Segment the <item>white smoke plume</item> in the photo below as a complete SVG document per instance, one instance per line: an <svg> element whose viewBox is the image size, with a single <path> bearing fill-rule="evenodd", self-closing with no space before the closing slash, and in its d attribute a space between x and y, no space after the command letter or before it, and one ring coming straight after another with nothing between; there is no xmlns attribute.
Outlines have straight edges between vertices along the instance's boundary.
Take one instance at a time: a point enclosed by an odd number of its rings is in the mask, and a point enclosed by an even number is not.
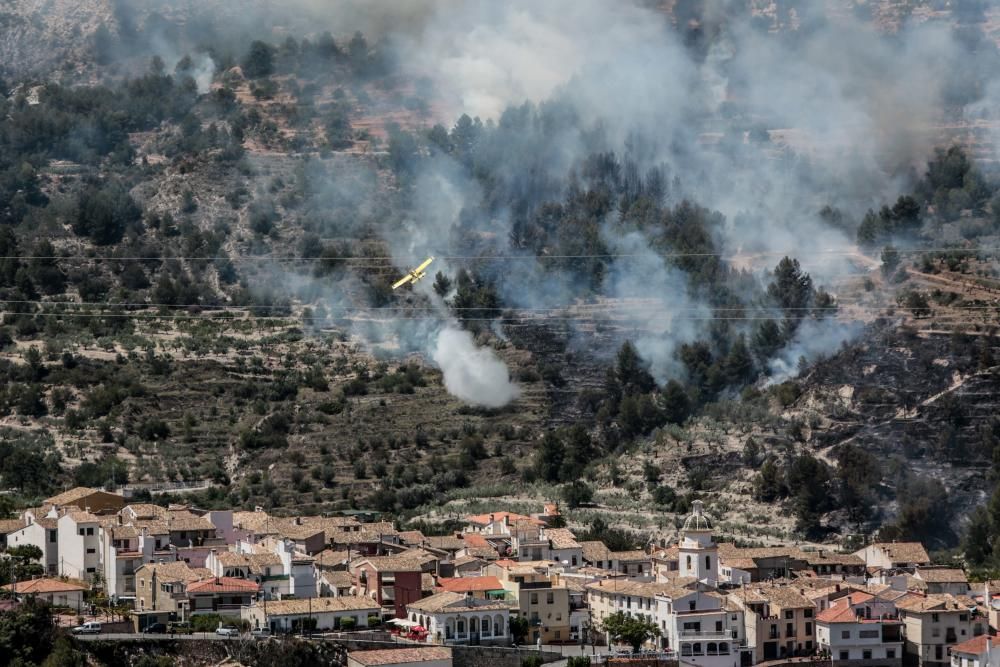
<svg viewBox="0 0 1000 667"><path fill-rule="evenodd" d="M450 325L439 331L432 357L444 374L444 384L449 393L470 404L493 408L502 407L518 397L521 391L516 384L512 383L506 365L489 350L477 347L470 333Z"/></svg>

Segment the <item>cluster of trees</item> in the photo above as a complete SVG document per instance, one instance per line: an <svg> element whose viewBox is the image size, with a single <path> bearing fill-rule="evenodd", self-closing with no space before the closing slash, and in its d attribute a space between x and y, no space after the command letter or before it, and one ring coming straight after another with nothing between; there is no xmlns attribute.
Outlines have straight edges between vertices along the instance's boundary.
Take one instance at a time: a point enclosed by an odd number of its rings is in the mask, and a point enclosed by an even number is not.
<svg viewBox="0 0 1000 667"><path fill-rule="evenodd" d="M780 458L774 454L766 458L754 483L754 497L764 502L788 501L797 519L797 530L812 538L821 537L823 532L821 518L824 513L839 509L845 510L850 520L859 526L873 517L872 511L878 497L876 491L882 479L879 461L874 455L857 446L848 444L839 448L836 453L837 466L833 468L807 452Z"/></svg>

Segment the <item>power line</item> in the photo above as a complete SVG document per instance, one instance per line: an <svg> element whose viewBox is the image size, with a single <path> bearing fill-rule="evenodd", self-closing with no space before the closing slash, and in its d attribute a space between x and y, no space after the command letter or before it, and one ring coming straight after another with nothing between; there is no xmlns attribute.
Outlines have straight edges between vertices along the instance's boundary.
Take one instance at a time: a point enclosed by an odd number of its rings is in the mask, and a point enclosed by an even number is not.
<svg viewBox="0 0 1000 667"><path fill-rule="evenodd" d="M795 250L775 251L762 251L742 253L702 252L627 253L536 255L532 254L510 255L434 255L436 260L451 261L506 261L634 258L648 257L652 254L660 258L716 257L728 259L789 256L794 258L825 256L867 256L857 250L839 249L804 251ZM391 255L353 255L310 257L240 256L130 256L125 257L72 255L62 256L9 255L0 256L0 260L51 260L108 261L161 261L175 260L198 261L279 262L295 262L304 263L346 261L393 261L400 259ZM896 249L899 254L930 254L942 252L983 253L1000 252L1000 247L961 248L957 247L937 247L933 248ZM413 255L408 258L420 261L424 256ZM372 268L382 268L381 264ZM426 254L434 254L433 250Z"/></svg>

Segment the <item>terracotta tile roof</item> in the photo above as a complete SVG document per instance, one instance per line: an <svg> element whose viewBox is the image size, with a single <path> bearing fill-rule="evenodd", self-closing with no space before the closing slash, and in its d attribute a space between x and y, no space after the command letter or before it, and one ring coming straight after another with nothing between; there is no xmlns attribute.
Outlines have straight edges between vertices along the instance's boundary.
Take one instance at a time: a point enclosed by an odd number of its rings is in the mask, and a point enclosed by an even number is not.
<svg viewBox="0 0 1000 667"><path fill-rule="evenodd" d="M854 554L847 554L833 553L825 551L815 552L803 551L802 553L807 563L811 566L831 564L836 564L846 566L864 566L863 559Z"/></svg>
<svg viewBox="0 0 1000 667"><path fill-rule="evenodd" d="M383 521L384 522L361 523L361 530L385 536L397 536L398 532L392 523Z"/></svg>
<svg viewBox="0 0 1000 667"><path fill-rule="evenodd" d="M263 573L266 567L282 566L282 562L280 558L277 554L269 553L254 553L245 555L249 563L251 572L258 573Z"/></svg>
<svg viewBox="0 0 1000 667"><path fill-rule="evenodd" d="M486 560L470 555L464 555L454 560L454 564L456 567L478 562L481 565L486 565Z"/></svg>
<svg viewBox="0 0 1000 667"><path fill-rule="evenodd" d="M400 531L399 536L400 540L405 544L416 546L422 545L426 539L422 532L418 530L411 530L407 531Z"/></svg>
<svg viewBox="0 0 1000 667"><path fill-rule="evenodd" d="M233 512L233 526L240 529L252 532L256 534L273 534L276 524L266 512L243 512Z"/></svg>
<svg viewBox="0 0 1000 667"><path fill-rule="evenodd" d="M930 564L930 559L922 543L918 542L891 542L889 543L876 543L871 546L879 548L887 554L893 563L905 563Z"/></svg>
<svg viewBox="0 0 1000 667"><path fill-rule="evenodd" d="M580 543L582 550L583 559L590 563L609 560L610 551L602 541L584 541Z"/></svg>
<svg viewBox="0 0 1000 667"><path fill-rule="evenodd" d="M732 594L737 598L749 603L755 603L766 602L782 608L816 608L815 603L796 589L788 586L754 586L735 590Z"/></svg>
<svg viewBox="0 0 1000 667"><path fill-rule="evenodd" d="M557 529L549 529L545 530L545 536L551 543L552 549L565 549L580 548L581 545L577 541L575 536L571 530L566 528L559 528Z"/></svg>
<svg viewBox="0 0 1000 667"><path fill-rule="evenodd" d="M462 549L466 546L466 541L462 538L451 535L443 536L429 536L425 538L427 546L452 552Z"/></svg>
<svg viewBox="0 0 1000 667"><path fill-rule="evenodd" d="M137 538L140 532L134 525L113 525L105 527L105 531L109 533L113 539L132 539Z"/></svg>
<svg viewBox="0 0 1000 667"><path fill-rule="evenodd" d="M491 576L476 577L438 578L438 587L442 590L459 593L503 590L503 586L497 577Z"/></svg>
<svg viewBox="0 0 1000 667"><path fill-rule="evenodd" d="M158 581L177 581L192 582L203 578L203 573L190 568L186 562L182 561L176 561L168 563L147 563L137 568L137 572L144 571L151 577L155 571Z"/></svg>
<svg viewBox="0 0 1000 667"><path fill-rule="evenodd" d="M500 610L509 610L513 607L507 602L489 601L469 598L463 594L444 591L419 600L409 604L406 608L429 613L434 613L444 611L466 611L477 610L481 611Z"/></svg>
<svg viewBox="0 0 1000 667"><path fill-rule="evenodd" d="M503 511L505 512L495 512L491 513L467 516L466 521L472 524L482 526L486 526L492 521L502 522L506 518L511 525L518 521L527 521L537 525L545 525L545 522L535 518L519 514Z"/></svg>
<svg viewBox="0 0 1000 667"><path fill-rule="evenodd" d="M337 545L374 544L378 544L384 536L384 534L374 533L367 530L361 530L359 531L343 531L330 535L326 535L327 539L331 544Z"/></svg>
<svg viewBox="0 0 1000 667"><path fill-rule="evenodd" d="M320 575L331 587L339 589L344 588L349 588L354 585L354 577L350 572L344 571L327 571Z"/></svg>
<svg viewBox="0 0 1000 667"><path fill-rule="evenodd" d="M109 495L118 495L116 494L111 494L102 490L86 487L76 487L57 495L44 500L47 505L68 505L75 504L87 497L99 493L103 493Z"/></svg>
<svg viewBox="0 0 1000 667"><path fill-rule="evenodd" d="M499 553L493 547L487 546L482 547L471 547L466 549L466 555L489 561L495 560L499 558Z"/></svg>
<svg viewBox="0 0 1000 667"><path fill-rule="evenodd" d="M920 568L915 573L915 577L920 579L928 583L969 583L964 570L957 568Z"/></svg>
<svg viewBox="0 0 1000 667"><path fill-rule="evenodd" d="M169 531L166 521L161 519L150 519L146 520L137 520L133 523L138 529L146 528L148 535L168 535Z"/></svg>
<svg viewBox="0 0 1000 667"><path fill-rule="evenodd" d="M981 635L955 645L950 648L950 654L961 653L969 655L980 655L985 654L990 643L995 647L1000 645L1000 637L996 636L992 637L988 635Z"/></svg>
<svg viewBox="0 0 1000 667"><path fill-rule="evenodd" d="M847 597L841 598L833 602L830 607L816 615L817 622L830 623L857 623L857 612L851 605L866 602L874 598L874 596L870 594L862 592L856 592L849 595L850 601Z"/></svg>
<svg viewBox="0 0 1000 667"><path fill-rule="evenodd" d="M370 565L376 572L414 572L421 571L424 563L423 559L410 556L403 554L389 556L365 557L355 562L352 567L356 568L366 564Z"/></svg>
<svg viewBox="0 0 1000 667"><path fill-rule="evenodd" d="M188 511L181 511L177 512L168 512L168 516L166 522L167 529L171 532L180 531L216 531L216 527L206 518L194 514Z"/></svg>
<svg viewBox="0 0 1000 667"><path fill-rule="evenodd" d="M75 511L67 512L66 516L68 516L77 523L100 523L101 519L97 515L81 510L79 511Z"/></svg>
<svg viewBox="0 0 1000 667"><path fill-rule="evenodd" d="M909 612L917 613L929 611L965 611L971 607L975 606L975 602L966 596L956 596L948 594L928 594L910 593L895 600L897 608Z"/></svg>
<svg viewBox="0 0 1000 667"><path fill-rule="evenodd" d="M672 583L641 582L627 579L612 579L587 584L585 588L589 591L608 594L652 598L658 595L662 595L675 599L683 597L692 593L692 591Z"/></svg>
<svg viewBox="0 0 1000 667"><path fill-rule="evenodd" d="M380 608L377 602L370 598L359 596L342 596L334 597L287 600L276 601L267 603L267 613L268 617L287 615L302 615L300 614L346 611L364 611L379 612Z"/></svg>
<svg viewBox="0 0 1000 667"><path fill-rule="evenodd" d="M167 509L158 505L147 503L129 504L118 513L120 514L130 509L136 519L166 518L167 514Z"/></svg>
<svg viewBox="0 0 1000 667"><path fill-rule="evenodd" d="M5 535L17 531L27 525L22 519L2 519L0 522L0 534Z"/></svg>
<svg viewBox="0 0 1000 667"><path fill-rule="evenodd" d="M46 529L52 530L57 529L58 525L58 520L54 518L47 518L44 517L40 518L36 518L33 522Z"/></svg>
<svg viewBox="0 0 1000 667"><path fill-rule="evenodd" d="M353 651L348 654L349 659L364 667L379 667L388 665L416 663L434 661L446 661L452 659L452 652L451 648L434 646L426 647Z"/></svg>
<svg viewBox="0 0 1000 667"><path fill-rule="evenodd" d="M315 559L316 566L322 569L330 569L345 565L349 558L349 552L345 550L340 550L326 549L316 554Z"/></svg>
<svg viewBox="0 0 1000 667"><path fill-rule="evenodd" d="M53 578L39 578L20 582L3 586L3 589L9 591L13 590L18 594L46 594L50 593L84 591L89 590L88 587L78 584Z"/></svg>
<svg viewBox="0 0 1000 667"><path fill-rule="evenodd" d="M192 582L187 585L187 591L190 593L230 593L239 592L254 593L259 591L259 587L257 583L242 579L230 577L213 577L213 578Z"/></svg>
<svg viewBox="0 0 1000 667"><path fill-rule="evenodd" d="M216 553L216 558L221 565L231 567L246 567L250 564L245 555L230 551L222 551Z"/></svg>
<svg viewBox="0 0 1000 667"><path fill-rule="evenodd" d="M472 547L478 548L485 547L492 548L492 544L487 540L485 536L479 534L471 533L463 536L463 547L467 548Z"/></svg>
<svg viewBox="0 0 1000 667"><path fill-rule="evenodd" d="M613 560L634 562L633 561L650 561L650 555L642 550L632 550L630 551L619 551L609 552L609 556Z"/></svg>

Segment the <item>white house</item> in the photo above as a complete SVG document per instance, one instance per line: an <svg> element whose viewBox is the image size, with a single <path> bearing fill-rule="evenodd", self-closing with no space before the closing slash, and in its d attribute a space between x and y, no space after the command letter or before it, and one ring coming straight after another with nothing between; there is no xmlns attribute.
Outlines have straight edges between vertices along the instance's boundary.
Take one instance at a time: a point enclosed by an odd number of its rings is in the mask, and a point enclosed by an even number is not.
<svg viewBox="0 0 1000 667"><path fill-rule="evenodd" d="M482 599L446 591L408 604L406 610L408 620L427 629L429 637L436 643L463 643L472 641L506 643L509 639L509 622L512 605L504 601Z"/></svg>
<svg viewBox="0 0 1000 667"><path fill-rule="evenodd" d="M56 518L39 518L29 517L27 525L7 535L7 547L31 545L38 547L42 552L42 556L39 561L43 566L48 574L57 574L59 561L58 538L58 526Z"/></svg>
<svg viewBox="0 0 1000 667"><path fill-rule="evenodd" d="M60 575L77 579L91 581L101 570L100 535L99 537L100 518L86 511L75 510L67 512L58 518L58 545L59 561L57 569Z"/></svg>
<svg viewBox="0 0 1000 667"><path fill-rule="evenodd" d="M713 591L699 590L672 587L655 596L655 621L660 631L661 647L679 654L683 663L703 667L738 667L741 663L741 653L746 647L743 611L734 605L728 605L725 597Z"/></svg>
<svg viewBox="0 0 1000 667"><path fill-rule="evenodd" d="M335 597L270 601L258 601L251 605L243 607L241 611L242 620L248 622L252 628L269 628L273 633L296 632L310 623L315 623L314 630L321 631L339 629L345 619L350 618L355 628L363 628L368 626L368 616L373 615L378 616L381 612L379 604L369 598L358 596Z"/></svg>
<svg viewBox="0 0 1000 667"><path fill-rule="evenodd" d="M82 608L84 592L88 589L84 586L70 582L52 578L37 578L3 586L4 591L12 591L20 598L34 598L45 601L54 606L68 607L78 610Z"/></svg>
<svg viewBox="0 0 1000 667"><path fill-rule="evenodd" d="M981 635L954 646L950 650L951 667L1000 667L1000 637L991 637L987 635Z"/></svg>
<svg viewBox="0 0 1000 667"><path fill-rule="evenodd" d="M149 536L146 528L137 528L131 525L114 524L109 526L101 526L99 530L99 538L104 589L109 598L120 600L134 600L136 596L135 572L142 564L152 562L154 542Z"/></svg>
<svg viewBox="0 0 1000 667"><path fill-rule="evenodd" d="M834 662L860 660L868 661L875 660L888 667L901 665L903 656L902 624L894 604L865 592L855 591L830 603L829 607L816 615L816 637L818 649L829 653Z"/></svg>

